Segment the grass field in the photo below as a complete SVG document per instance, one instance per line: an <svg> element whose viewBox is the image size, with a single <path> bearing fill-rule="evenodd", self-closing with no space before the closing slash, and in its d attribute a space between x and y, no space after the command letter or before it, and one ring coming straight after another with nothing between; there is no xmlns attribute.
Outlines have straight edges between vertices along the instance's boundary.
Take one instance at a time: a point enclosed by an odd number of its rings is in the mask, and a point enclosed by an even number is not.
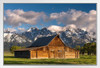
<svg viewBox="0 0 100 68"><path fill-rule="evenodd" d="M4 53L4 64L22 64L20 65L25 64L29 64L33 65L31 64L35 65L39 64L37 65L44 65L42 64L47 65L53 65L58 64L67 65L65 64L72 65L96 65L96 56L91 56L87 55L83 56L79 56L81 57L77 59L34 59L20 58L14 58L14 55L10 53Z"/></svg>

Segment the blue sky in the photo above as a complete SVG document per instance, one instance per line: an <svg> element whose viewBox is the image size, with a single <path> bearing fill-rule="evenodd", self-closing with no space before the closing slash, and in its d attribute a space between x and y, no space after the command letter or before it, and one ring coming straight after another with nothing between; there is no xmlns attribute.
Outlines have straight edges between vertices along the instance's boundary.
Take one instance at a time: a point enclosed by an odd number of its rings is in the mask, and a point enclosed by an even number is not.
<svg viewBox="0 0 100 68"><path fill-rule="evenodd" d="M97 11L96 10L96 4L31 4L33 3L29 4L23 4L25 3L21 4L22 3L18 4L13 4L15 3L11 4L9 2L9 4L7 3L5 4L4 5L4 17L6 18L6 21L4 21L4 27L5 29L9 28L13 28L17 30L19 29L17 28L22 28L27 29L31 27L37 27L41 29L43 27L48 27L53 25L62 26L60 27L65 27L67 25L73 24L77 26L77 23L76 22L78 22L77 20L75 23L72 23L73 22L69 20L68 23L66 20L68 19L65 19L69 17L62 15L61 16L65 18L62 19L61 17L57 17L55 20L53 16L53 18L50 18L50 15L54 13L58 13L55 15L59 16L61 14L59 13L65 12L67 16L68 15L73 15L76 14L77 13L78 15L78 12L82 14L81 15L85 13L83 12L88 13L90 13L91 10L95 10L91 12ZM13 23L15 23L15 24L10 24L12 23L13 22L8 20L7 19L11 19L11 16L7 15L7 12L5 11L10 10L8 13L10 12L10 14L15 12L12 10L20 10L20 11L22 10L23 12L27 12L31 11L36 13L35 14L38 15L39 12L40 16L39 18L38 16L38 19L35 20L35 24L30 23L32 24L29 23L31 22L27 22L27 24L23 22L26 22L26 20L24 21L21 20L17 22L16 21L15 18L17 17L15 17L13 21L14 21ZM47 21L44 21L44 19L40 18L42 16L45 17L45 16L49 18L51 20ZM18 23L20 24L22 25L20 25L16 26L16 25L16 23ZM70 10L75 10L71 12L73 13L71 14L70 12L72 11ZM31 20L32 19L27 18L27 20ZM87 24L83 24L81 25L85 25ZM23 18L26 19L26 17ZM28 13L24 14L25 15ZM32 21L34 22L33 19ZM75 11L75 13L73 12ZM34 17L34 13L33 16ZM60 25L59 23L60 21ZM69 23L70 21L71 23ZM82 12L79 12L80 11ZM89 14L88 15L89 17ZM36 17L37 18L37 16Z"/></svg>
<svg viewBox="0 0 100 68"><path fill-rule="evenodd" d="M70 9L74 9L83 11L88 12L91 10L94 10L92 9L96 10L96 4L4 4L4 10L8 10L9 9L13 10L18 9L23 9L25 11L32 11L41 12L42 11L48 13L57 12L66 11ZM53 10L52 11L52 9L53 9Z"/></svg>

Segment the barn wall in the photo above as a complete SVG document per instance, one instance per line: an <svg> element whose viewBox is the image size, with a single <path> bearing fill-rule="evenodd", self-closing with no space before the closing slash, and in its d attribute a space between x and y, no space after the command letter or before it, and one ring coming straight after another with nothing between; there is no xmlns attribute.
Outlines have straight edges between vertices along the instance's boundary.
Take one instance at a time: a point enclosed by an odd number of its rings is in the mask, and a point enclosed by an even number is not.
<svg viewBox="0 0 100 68"><path fill-rule="evenodd" d="M48 52L47 47L41 47L43 48L39 48L35 50L32 50L31 53L31 59L36 59L34 58L41 59L48 58Z"/></svg>
<svg viewBox="0 0 100 68"><path fill-rule="evenodd" d="M41 50L37 50L37 55L38 57L36 58L48 58L48 52L46 51Z"/></svg>
<svg viewBox="0 0 100 68"><path fill-rule="evenodd" d="M16 58L30 58L30 51L15 51L14 53Z"/></svg>
<svg viewBox="0 0 100 68"><path fill-rule="evenodd" d="M76 51L76 58L79 58L80 57L79 52L80 51Z"/></svg>
<svg viewBox="0 0 100 68"><path fill-rule="evenodd" d="M75 52L65 52L65 58L75 58Z"/></svg>
<svg viewBox="0 0 100 68"><path fill-rule="evenodd" d="M30 51L30 58L32 59L36 59L37 58L36 51L37 50L34 50Z"/></svg>
<svg viewBox="0 0 100 68"><path fill-rule="evenodd" d="M79 51L76 50L69 47L65 47L65 58L79 58Z"/></svg>

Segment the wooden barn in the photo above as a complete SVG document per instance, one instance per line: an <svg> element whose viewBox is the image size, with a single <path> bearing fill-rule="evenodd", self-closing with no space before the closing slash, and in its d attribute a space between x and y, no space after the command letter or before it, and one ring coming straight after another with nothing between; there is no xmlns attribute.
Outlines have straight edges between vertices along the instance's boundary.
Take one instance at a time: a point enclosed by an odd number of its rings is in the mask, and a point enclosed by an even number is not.
<svg viewBox="0 0 100 68"><path fill-rule="evenodd" d="M24 58L37 59L41 59L44 58L42 59L47 58L55 58L59 59L62 58L60 59L65 58L79 58L79 51L72 48L67 45L66 46L62 40L59 35L53 35L55 36L51 36L39 38L29 47L24 49L20 49L15 51L14 52L15 57L20 58Z"/></svg>

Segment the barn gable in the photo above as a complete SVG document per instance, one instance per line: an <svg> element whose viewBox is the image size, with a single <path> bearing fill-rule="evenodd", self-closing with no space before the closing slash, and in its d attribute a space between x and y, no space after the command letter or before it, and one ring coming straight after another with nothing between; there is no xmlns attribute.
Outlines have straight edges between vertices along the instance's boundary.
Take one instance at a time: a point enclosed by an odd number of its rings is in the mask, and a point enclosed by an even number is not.
<svg viewBox="0 0 100 68"><path fill-rule="evenodd" d="M64 48L65 45L63 41L61 39L59 35L56 35L50 42L48 45L48 46L52 46L55 47L55 46L59 47L63 46Z"/></svg>
<svg viewBox="0 0 100 68"><path fill-rule="evenodd" d="M43 37L39 38L34 42L32 44L30 47L36 47L45 46L49 44L50 42L56 35L52 35L54 36Z"/></svg>

